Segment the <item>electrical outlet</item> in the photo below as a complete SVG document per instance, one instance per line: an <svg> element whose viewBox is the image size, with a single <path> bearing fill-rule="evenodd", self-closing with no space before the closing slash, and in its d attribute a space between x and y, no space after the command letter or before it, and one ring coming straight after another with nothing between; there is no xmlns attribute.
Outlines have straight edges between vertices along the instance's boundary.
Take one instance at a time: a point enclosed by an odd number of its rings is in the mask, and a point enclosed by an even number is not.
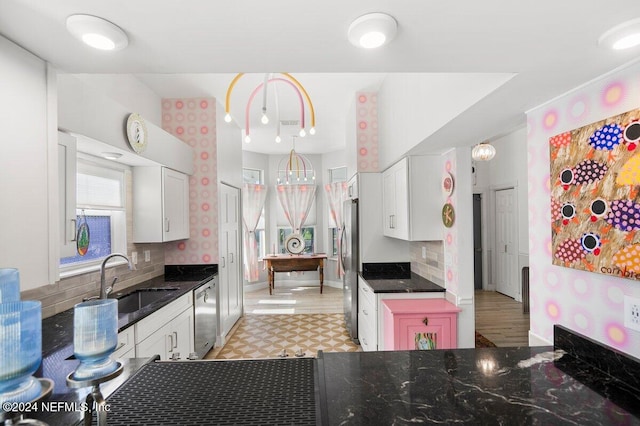
<svg viewBox="0 0 640 426"><path fill-rule="evenodd" d="M150 250L144 250L144 258L145 262L149 262L150 260Z"/></svg>
<svg viewBox="0 0 640 426"><path fill-rule="evenodd" d="M624 295L624 327L635 330L640 332L640 299Z"/></svg>
<svg viewBox="0 0 640 426"><path fill-rule="evenodd" d="M422 259L426 259L427 257L427 251L426 246L422 246Z"/></svg>
<svg viewBox="0 0 640 426"><path fill-rule="evenodd" d="M131 261L135 266L138 263L137 252L135 252L135 251L131 253Z"/></svg>

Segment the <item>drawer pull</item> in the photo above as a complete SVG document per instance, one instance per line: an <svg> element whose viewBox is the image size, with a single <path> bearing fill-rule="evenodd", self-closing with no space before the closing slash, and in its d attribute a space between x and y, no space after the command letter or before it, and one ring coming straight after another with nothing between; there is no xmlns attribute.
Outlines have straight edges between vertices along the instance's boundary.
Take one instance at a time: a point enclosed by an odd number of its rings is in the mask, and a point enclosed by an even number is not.
<svg viewBox="0 0 640 426"><path fill-rule="evenodd" d="M428 326L428 317L425 317L422 322L426 325L424 326Z"/></svg>
<svg viewBox="0 0 640 426"><path fill-rule="evenodd" d="M364 308L363 310L363 314L368 316L368 314L366 310Z"/></svg>

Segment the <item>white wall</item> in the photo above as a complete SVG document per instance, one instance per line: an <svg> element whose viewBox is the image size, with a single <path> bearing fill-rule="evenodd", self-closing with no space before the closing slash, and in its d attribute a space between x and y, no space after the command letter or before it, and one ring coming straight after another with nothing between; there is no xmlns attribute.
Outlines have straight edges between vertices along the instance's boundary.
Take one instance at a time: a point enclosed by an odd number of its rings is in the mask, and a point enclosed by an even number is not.
<svg viewBox="0 0 640 426"><path fill-rule="evenodd" d="M0 158L0 194L2 201L0 212L0 267L18 268L20 273L21 291L55 282L56 277L50 276L50 265L58 253L53 249L57 243L57 233L51 233L57 223L57 142L51 128L56 122L55 110L48 110L47 63L0 36L0 92L3 100L0 104L0 142L3 154ZM49 96L55 96L55 90L51 90Z"/></svg>
<svg viewBox="0 0 640 426"><path fill-rule="evenodd" d="M162 122L161 111L161 98L147 86L134 76L130 74L74 74L74 76L86 84L94 87L102 93L108 93L110 98L122 105L126 105L131 111L140 114L145 120L161 126Z"/></svg>
<svg viewBox="0 0 640 426"><path fill-rule="evenodd" d="M378 93L378 100L380 169L383 170L398 160L406 153L465 110L513 77L513 74L428 74L394 73L386 77Z"/></svg>
<svg viewBox="0 0 640 426"><path fill-rule="evenodd" d="M479 161L474 164L476 171L476 183L472 192L482 194L483 214L483 247L487 248L483 251L484 286L488 289L495 289L495 274L490 274L490 271L495 271L495 256L490 256L489 252L496 253L495 242L495 190L514 188L516 192L517 202L518 246L518 281L520 285L522 267L528 265L529 244L528 207L528 182L527 137L525 128L521 128L490 142L496 149L496 155L492 160L487 162ZM522 287L518 285L518 293Z"/></svg>

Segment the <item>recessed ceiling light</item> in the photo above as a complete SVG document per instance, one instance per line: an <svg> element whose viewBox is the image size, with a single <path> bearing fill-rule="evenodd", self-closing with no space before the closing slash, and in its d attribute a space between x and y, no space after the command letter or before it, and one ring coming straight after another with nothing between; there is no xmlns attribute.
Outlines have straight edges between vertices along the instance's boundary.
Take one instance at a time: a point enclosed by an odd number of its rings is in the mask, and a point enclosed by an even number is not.
<svg viewBox="0 0 640 426"><path fill-rule="evenodd" d="M91 47L102 50L119 50L125 48L128 44L128 40L127 36L123 30L114 24L101 18L89 15L77 14L68 17L66 21L67 30L75 37Z"/></svg>
<svg viewBox="0 0 640 426"><path fill-rule="evenodd" d="M635 19L624 22L610 29L601 35L598 41L599 45L616 50L620 50L630 48L640 44L640 18Z"/></svg>
<svg viewBox="0 0 640 426"><path fill-rule="evenodd" d="M353 21L348 30L348 38L351 43L358 47L369 49L379 47L390 42L395 37L397 30L397 23L395 19L389 15L382 13L370 13L359 17Z"/></svg>

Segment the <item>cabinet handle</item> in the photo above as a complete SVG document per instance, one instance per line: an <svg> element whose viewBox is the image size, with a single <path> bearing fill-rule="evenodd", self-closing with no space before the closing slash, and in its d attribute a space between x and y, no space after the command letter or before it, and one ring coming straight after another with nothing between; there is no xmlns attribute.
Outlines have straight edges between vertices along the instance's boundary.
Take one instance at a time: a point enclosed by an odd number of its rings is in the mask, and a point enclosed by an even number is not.
<svg viewBox="0 0 640 426"><path fill-rule="evenodd" d="M424 326L428 326L428 317L425 317L422 322L426 325Z"/></svg>
<svg viewBox="0 0 640 426"><path fill-rule="evenodd" d="M177 348L178 344L178 335L176 331L175 331L172 333L175 337L175 339L173 348Z"/></svg>
<svg viewBox="0 0 640 426"><path fill-rule="evenodd" d="M366 310L364 308L363 310L363 314L368 316L368 314Z"/></svg>
<svg viewBox="0 0 640 426"><path fill-rule="evenodd" d="M226 266L226 264L225 257L222 257L222 267L225 268Z"/></svg>
<svg viewBox="0 0 640 426"><path fill-rule="evenodd" d="M168 352L173 352L174 345L173 342L173 335L171 334L167 336L169 339L169 348Z"/></svg>
<svg viewBox="0 0 640 426"><path fill-rule="evenodd" d="M230 259L230 263L234 263L234 255L233 253L229 253Z"/></svg>
<svg viewBox="0 0 640 426"><path fill-rule="evenodd" d="M170 230L170 220L169 218L165 218L165 232L169 232Z"/></svg>
<svg viewBox="0 0 640 426"><path fill-rule="evenodd" d="M362 287L363 292L367 292L369 291L367 287L365 286Z"/></svg>
<svg viewBox="0 0 640 426"><path fill-rule="evenodd" d="M71 237L70 237L69 241L74 242L77 240L77 231L76 233L77 225L77 220L75 219L70 219L70 224L71 222L73 226L71 227L70 228Z"/></svg>

